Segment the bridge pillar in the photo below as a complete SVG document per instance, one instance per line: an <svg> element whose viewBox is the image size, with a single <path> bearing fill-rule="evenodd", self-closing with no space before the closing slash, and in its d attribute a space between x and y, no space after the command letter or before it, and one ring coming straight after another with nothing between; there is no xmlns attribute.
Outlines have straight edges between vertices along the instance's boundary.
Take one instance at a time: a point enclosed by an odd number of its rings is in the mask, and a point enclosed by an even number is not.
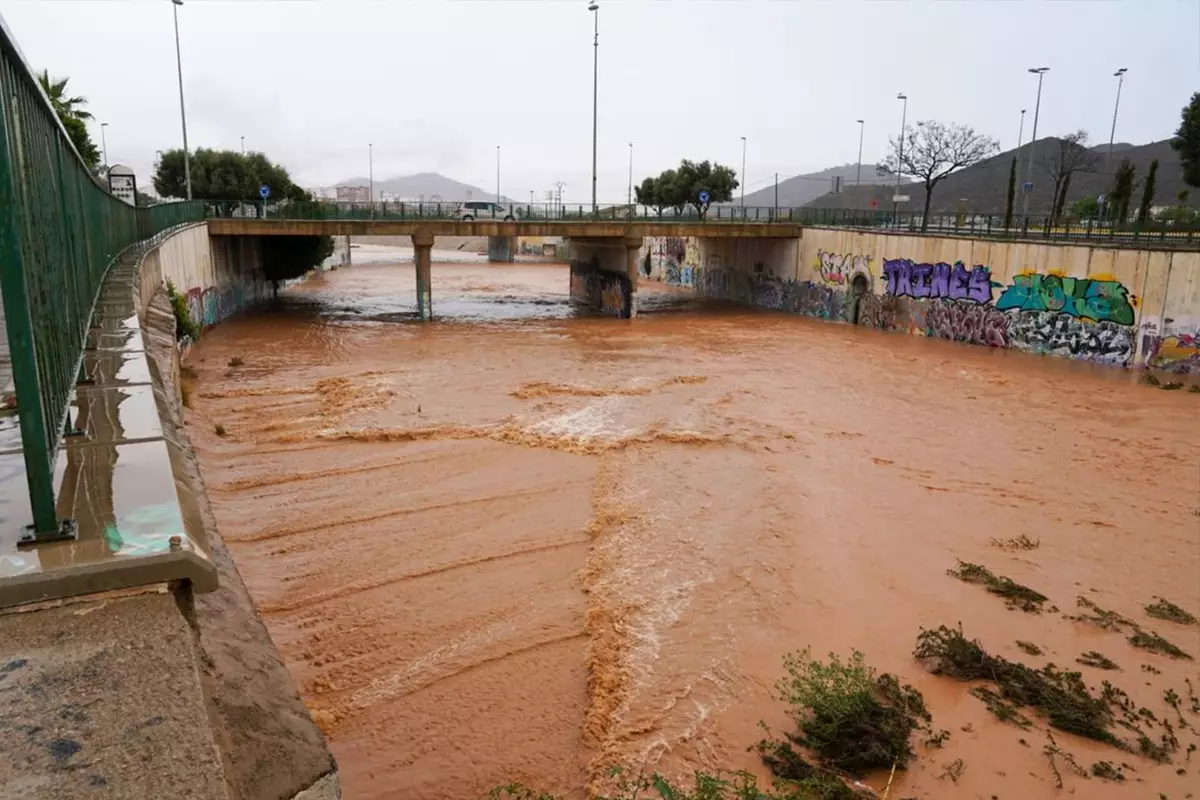
<svg viewBox="0 0 1200 800"><path fill-rule="evenodd" d="M640 273L640 264L639 255L644 242L642 237L634 237L628 236L623 239L623 244L625 248L625 272L629 282L629 318L637 317L638 303L638 284Z"/></svg>
<svg viewBox="0 0 1200 800"><path fill-rule="evenodd" d="M431 278L432 249L434 241L434 236L426 231L419 231L412 234L416 280L416 292L419 318L423 321L432 320L432 301Z"/></svg>
<svg viewBox="0 0 1200 800"><path fill-rule="evenodd" d="M510 262L514 261L514 255L516 248L516 237L498 236L488 236L488 258L489 262Z"/></svg>

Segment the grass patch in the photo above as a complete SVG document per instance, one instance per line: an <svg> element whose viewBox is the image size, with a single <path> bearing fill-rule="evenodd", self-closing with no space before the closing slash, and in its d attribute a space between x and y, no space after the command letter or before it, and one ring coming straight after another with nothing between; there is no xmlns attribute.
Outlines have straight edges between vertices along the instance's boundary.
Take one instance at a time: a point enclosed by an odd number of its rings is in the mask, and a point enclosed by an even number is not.
<svg viewBox="0 0 1200 800"><path fill-rule="evenodd" d="M989 540L990 545L1006 551L1028 551L1040 547L1040 540L1033 540L1023 533L1019 536L1014 538L1005 539L993 538Z"/></svg>
<svg viewBox="0 0 1200 800"><path fill-rule="evenodd" d="M982 647L978 641L966 639L961 630L942 626L932 630L921 630L913 656L923 662L935 673L966 681L991 681L1000 690L993 694L1010 705L1013 713L1020 707L1031 707L1044 714L1052 726L1084 737L1118 745L1123 744L1109 730L1114 720L1105 701L1089 692L1079 673L1060 671L1052 665L1047 665L1039 670L989 654Z"/></svg>
<svg viewBox="0 0 1200 800"><path fill-rule="evenodd" d="M1042 604L1049 599L1035 590L1017 583L1008 577L995 575L985 567L959 560L957 569L948 570L947 574L965 582L983 585L990 593L1003 597L1010 608L1016 608L1029 613L1040 613Z"/></svg>
<svg viewBox="0 0 1200 800"><path fill-rule="evenodd" d="M1086 652L1075 659L1077 662L1084 665L1106 670L1120 670L1119 666L1115 662L1095 650Z"/></svg>
<svg viewBox="0 0 1200 800"><path fill-rule="evenodd" d="M168 295L176 322L176 337L178 341L189 337L193 341L198 339L201 332L200 325L194 320L188 307L186 297L178 293L173 283L168 280L167 285Z"/></svg>
<svg viewBox="0 0 1200 800"><path fill-rule="evenodd" d="M228 362L227 366L231 368L238 368L244 366L245 362L243 358L239 356L233 356Z"/></svg>
<svg viewBox="0 0 1200 800"><path fill-rule="evenodd" d="M216 423L214 427L214 431L217 436L224 437L228 434L224 425L220 423Z"/></svg>
<svg viewBox="0 0 1200 800"><path fill-rule="evenodd" d="M799 771L793 766L804 760L793 750L793 745L805 748L817 756L824 767L858 776L871 769L904 768L914 756L909 737L914 730L927 727L931 718L920 692L889 674L876 674L858 650L845 662L832 653L827 663L811 657L808 649L785 656L784 665L787 675L776 686L779 697L790 705L789 713L799 732L786 735L785 740L765 739L756 746L764 761L778 777L792 780Z"/></svg>
<svg viewBox="0 0 1200 800"><path fill-rule="evenodd" d="M1164 598L1156 598L1156 602L1145 606L1146 613L1150 616L1160 619L1186 625L1194 625L1198 622L1195 616Z"/></svg>
<svg viewBox="0 0 1200 800"><path fill-rule="evenodd" d="M1127 640L1134 646L1174 658L1192 660L1193 657L1166 639L1154 632L1138 628Z"/></svg>
<svg viewBox="0 0 1200 800"><path fill-rule="evenodd" d="M1041 655L1043 652L1041 648L1032 642L1017 640L1016 643L1019 649L1028 654L1036 656Z"/></svg>
<svg viewBox="0 0 1200 800"><path fill-rule="evenodd" d="M1121 768L1108 761L1099 761L1092 764L1091 769L1091 774L1096 777L1105 780L1116 782L1125 782L1125 776Z"/></svg>

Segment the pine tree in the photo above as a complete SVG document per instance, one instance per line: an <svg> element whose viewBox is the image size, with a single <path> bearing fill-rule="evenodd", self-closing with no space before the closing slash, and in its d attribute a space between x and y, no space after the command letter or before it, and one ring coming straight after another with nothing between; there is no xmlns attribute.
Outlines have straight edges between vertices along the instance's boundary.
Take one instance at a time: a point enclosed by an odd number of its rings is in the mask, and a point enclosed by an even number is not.
<svg viewBox="0 0 1200 800"><path fill-rule="evenodd" d="M1011 161L1006 198L1006 203L1004 215L1004 228L1011 228L1013 212L1016 181L1017 165L1017 160L1015 155Z"/></svg>
<svg viewBox="0 0 1200 800"><path fill-rule="evenodd" d="M1156 174L1160 163L1155 159L1150 164L1144 187L1143 194L1138 214L1138 224L1142 226L1146 224L1154 198L1156 181Z"/></svg>

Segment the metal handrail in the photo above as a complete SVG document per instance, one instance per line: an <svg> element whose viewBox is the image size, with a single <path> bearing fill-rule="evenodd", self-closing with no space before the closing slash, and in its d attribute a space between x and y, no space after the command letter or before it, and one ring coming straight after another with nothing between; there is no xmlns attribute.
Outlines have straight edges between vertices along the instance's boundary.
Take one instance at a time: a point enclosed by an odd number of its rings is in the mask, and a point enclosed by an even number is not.
<svg viewBox="0 0 1200 800"><path fill-rule="evenodd" d="M71 395L79 378L92 312L109 268L124 248L182 222L203 219L203 203L174 203L138 209L111 195L84 163L4 22L0 18L0 285L17 401L22 446L33 519L29 531L36 542L73 537L73 524L56 516L53 477L56 454L63 437Z"/></svg>

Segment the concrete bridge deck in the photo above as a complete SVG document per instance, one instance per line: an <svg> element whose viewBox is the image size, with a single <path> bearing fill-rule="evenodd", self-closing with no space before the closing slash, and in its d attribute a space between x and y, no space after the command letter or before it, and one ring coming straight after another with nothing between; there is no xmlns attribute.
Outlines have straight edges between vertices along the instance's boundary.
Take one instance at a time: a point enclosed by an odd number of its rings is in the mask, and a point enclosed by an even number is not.
<svg viewBox="0 0 1200 800"><path fill-rule="evenodd" d="M407 235L516 237L558 236L568 238L697 237L714 238L798 238L805 227L793 222L709 221L598 220L526 221L431 219L291 219L215 218L208 221L210 236L384 235L393 236Z"/></svg>

